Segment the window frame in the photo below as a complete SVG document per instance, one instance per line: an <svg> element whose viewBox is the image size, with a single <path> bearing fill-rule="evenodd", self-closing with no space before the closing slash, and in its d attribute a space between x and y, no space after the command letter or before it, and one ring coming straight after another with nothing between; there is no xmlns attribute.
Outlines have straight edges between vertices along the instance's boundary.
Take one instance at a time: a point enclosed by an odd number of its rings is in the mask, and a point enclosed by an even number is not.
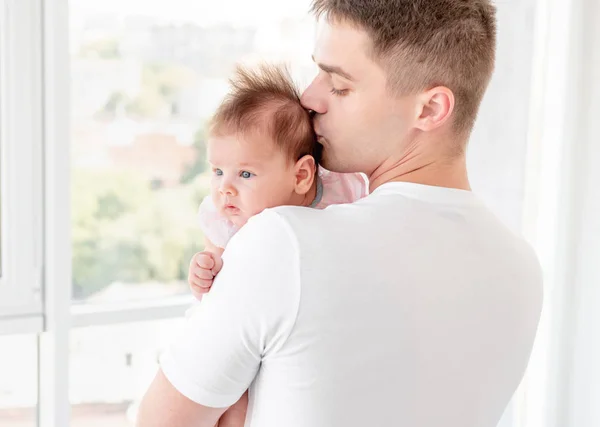
<svg viewBox="0 0 600 427"><path fill-rule="evenodd" d="M0 190L2 194L1 218L2 224L2 275L0 279L0 330L17 329L23 332L40 332L42 324L43 219L42 188L42 91L42 78L41 33L35 17L40 17L40 3L34 0L19 1L3 0L0 4L0 21L0 91L3 95L0 104L0 174Z"/></svg>

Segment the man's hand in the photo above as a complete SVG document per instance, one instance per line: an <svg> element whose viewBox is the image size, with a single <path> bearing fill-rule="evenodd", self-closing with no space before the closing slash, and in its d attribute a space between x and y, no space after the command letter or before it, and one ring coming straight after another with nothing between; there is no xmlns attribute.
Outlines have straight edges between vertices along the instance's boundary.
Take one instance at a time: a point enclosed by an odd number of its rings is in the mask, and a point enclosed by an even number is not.
<svg viewBox="0 0 600 427"><path fill-rule="evenodd" d="M199 301L205 293L209 292L213 282L214 278L219 272L222 269L223 263L221 256L215 253L204 251L194 255L190 263L188 277L188 281L192 293Z"/></svg>

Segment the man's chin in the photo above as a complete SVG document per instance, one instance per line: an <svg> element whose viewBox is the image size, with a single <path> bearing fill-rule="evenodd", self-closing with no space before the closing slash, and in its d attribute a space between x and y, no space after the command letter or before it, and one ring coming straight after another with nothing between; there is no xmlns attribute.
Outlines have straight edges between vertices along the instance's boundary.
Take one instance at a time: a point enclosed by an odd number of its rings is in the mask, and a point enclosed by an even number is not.
<svg viewBox="0 0 600 427"><path fill-rule="evenodd" d="M340 165L333 161L329 158L327 156L324 152L321 161L321 166L325 169L332 172L342 172L340 169Z"/></svg>
<svg viewBox="0 0 600 427"><path fill-rule="evenodd" d="M354 170L356 169L349 166L348 163L338 162L335 158L329 157L324 152L322 159L321 163L320 163L323 168L331 172L340 173L356 173L361 171Z"/></svg>
<svg viewBox="0 0 600 427"><path fill-rule="evenodd" d="M322 137L322 148L320 165L324 168L332 172L340 173L344 173L349 172L347 168L344 164L337 161L331 150L330 146L326 138Z"/></svg>

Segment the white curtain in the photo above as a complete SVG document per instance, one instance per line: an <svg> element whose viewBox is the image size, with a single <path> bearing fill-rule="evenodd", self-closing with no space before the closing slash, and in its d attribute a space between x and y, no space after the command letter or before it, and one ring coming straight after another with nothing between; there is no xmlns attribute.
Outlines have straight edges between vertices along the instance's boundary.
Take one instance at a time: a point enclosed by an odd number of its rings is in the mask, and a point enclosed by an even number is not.
<svg viewBox="0 0 600 427"><path fill-rule="evenodd" d="M545 274L545 303L538 335L527 376L518 398L518 427L600 427L600 258L600 28L596 22L600 17L600 2L596 0L541 0L539 4L533 73L524 226L529 239L537 249Z"/></svg>

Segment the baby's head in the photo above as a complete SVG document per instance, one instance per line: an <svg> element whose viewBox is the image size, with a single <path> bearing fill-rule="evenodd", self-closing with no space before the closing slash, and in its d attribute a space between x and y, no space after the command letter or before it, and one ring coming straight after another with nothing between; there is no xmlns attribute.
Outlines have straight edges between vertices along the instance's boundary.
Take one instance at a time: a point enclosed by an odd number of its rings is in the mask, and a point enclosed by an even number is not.
<svg viewBox="0 0 600 427"><path fill-rule="evenodd" d="M208 142L208 160L212 169L211 190L212 199L217 209L237 226L243 226L249 218L267 208L284 205L310 205L315 195L316 182L315 175L321 149L316 140L309 113L300 105L299 94L286 68L263 65L252 70L239 67L230 81L232 89L217 110L210 123Z"/></svg>

